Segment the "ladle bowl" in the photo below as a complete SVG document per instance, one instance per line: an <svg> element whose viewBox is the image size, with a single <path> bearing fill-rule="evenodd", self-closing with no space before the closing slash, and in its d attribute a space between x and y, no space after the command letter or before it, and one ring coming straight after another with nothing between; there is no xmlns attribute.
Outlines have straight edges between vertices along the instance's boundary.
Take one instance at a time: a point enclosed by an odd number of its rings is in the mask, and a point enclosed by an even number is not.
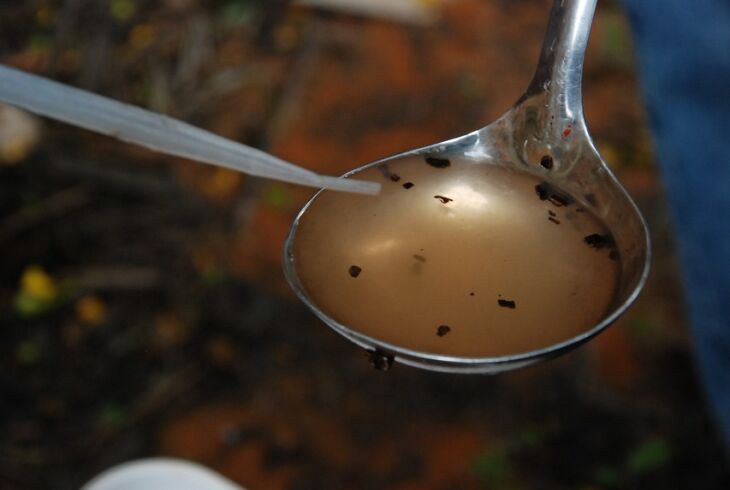
<svg viewBox="0 0 730 490"><path fill-rule="evenodd" d="M526 92L510 110L488 126L460 137L379 160L347 173L344 177L371 175L374 168L387 173L389 164L411 157L467 161L477 165L494 165L528 175L568 194L577 205L586 209L606 226L619 261L616 291L610 306L600 319L569 338L531 349L486 356L448 355L411 348L368 335L338 320L315 301L299 275L296 244L301 223L324 208L315 204L333 191L320 190L303 208L294 221L284 246L284 269L287 279L298 296L322 321L347 338L371 352L375 367L388 368L392 361L435 371L471 373L493 373L518 368L558 355L578 346L595 336L625 312L638 296L648 275L650 252L648 229L635 204L602 159L589 135L583 115L581 95L582 66L596 0L556 0L551 12L548 28L536 73ZM572 314L565 311L566 319Z"/></svg>

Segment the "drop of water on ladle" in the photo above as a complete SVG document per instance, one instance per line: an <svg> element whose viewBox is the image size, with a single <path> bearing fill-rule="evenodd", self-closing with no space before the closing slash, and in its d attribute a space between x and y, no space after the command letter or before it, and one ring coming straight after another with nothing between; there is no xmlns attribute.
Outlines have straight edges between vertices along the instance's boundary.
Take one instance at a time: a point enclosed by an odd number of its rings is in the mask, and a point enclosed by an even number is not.
<svg viewBox="0 0 730 490"><path fill-rule="evenodd" d="M488 373L517 368L559 354L591 338L615 320L635 300L648 274L649 246L646 226L634 203L605 165L590 138L583 118L580 88L583 58L596 0L556 0L536 74L525 94L511 110L489 126L461 137L373 162L346 175L382 183L382 193L375 197L321 191L299 212L285 244L284 272L298 296L329 326L369 351L372 364L381 369L390 367L392 360L432 370Z"/></svg>

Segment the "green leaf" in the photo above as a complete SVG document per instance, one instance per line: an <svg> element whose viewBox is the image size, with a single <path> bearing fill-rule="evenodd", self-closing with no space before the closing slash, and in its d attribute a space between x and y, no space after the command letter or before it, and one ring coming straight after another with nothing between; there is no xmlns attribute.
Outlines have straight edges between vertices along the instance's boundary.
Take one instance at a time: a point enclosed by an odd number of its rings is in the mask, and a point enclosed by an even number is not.
<svg viewBox="0 0 730 490"><path fill-rule="evenodd" d="M108 403L101 407L97 414L98 423L105 426L118 427L122 425L127 419L127 413L124 408L113 403Z"/></svg>
<svg viewBox="0 0 730 490"><path fill-rule="evenodd" d="M617 469L607 466L600 466L595 472L594 476L596 483L602 486L610 488L616 488L620 486L621 480L620 473Z"/></svg>
<svg viewBox="0 0 730 490"><path fill-rule="evenodd" d="M14 304L15 311L21 318L33 318L41 315L50 309L53 303L33 295L22 292L15 297Z"/></svg>
<svg viewBox="0 0 730 490"><path fill-rule="evenodd" d="M201 274L202 281L205 287L214 287L223 284L228 278L228 274L226 270L217 265L213 265L213 266L206 268Z"/></svg>
<svg viewBox="0 0 730 490"><path fill-rule="evenodd" d="M641 340L647 340L655 336L660 330L658 326L650 319L643 317L639 317L631 320L628 325L628 332L635 338Z"/></svg>
<svg viewBox="0 0 730 490"><path fill-rule="evenodd" d="M272 184L267 187L263 197L265 202L272 207L278 210L282 210L286 209L291 200L286 187L279 185Z"/></svg>
<svg viewBox="0 0 730 490"><path fill-rule="evenodd" d="M670 446L666 440L662 439L655 439L657 440L648 441L634 449L628 456L626 464L628 470L635 474L643 474L660 468L666 465L672 459L672 451Z"/></svg>
<svg viewBox="0 0 730 490"><path fill-rule="evenodd" d="M46 34L36 34L31 37L29 44L30 49L35 52L44 52L48 51L52 48L53 44L53 40L51 36Z"/></svg>
<svg viewBox="0 0 730 490"><path fill-rule="evenodd" d="M35 364L40 358L41 353L39 348L37 344L30 340L21 342L16 349L16 357L18 361L22 364L26 365Z"/></svg>
<svg viewBox="0 0 730 490"><path fill-rule="evenodd" d="M483 453L475 458L472 464L472 472L487 485L497 487L503 486L510 478L512 474L511 464L507 455L502 449L495 449Z"/></svg>
<svg viewBox="0 0 730 490"><path fill-rule="evenodd" d="M251 17L252 2L249 0L230 0L222 7L221 14L224 22L233 25L240 24L245 22Z"/></svg>
<svg viewBox="0 0 730 490"><path fill-rule="evenodd" d="M536 426L529 427L520 432L517 443L518 447L522 449L534 450L539 448L546 440L549 434L549 430Z"/></svg>
<svg viewBox="0 0 730 490"><path fill-rule="evenodd" d="M603 21L603 30L600 42L601 49L605 57L612 61L623 62L628 59L630 51L626 28L618 15L606 15Z"/></svg>
<svg viewBox="0 0 730 490"><path fill-rule="evenodd" d="M134 0L112 0L110 4L110 10L112 17L116 20L120 22L124 22L132 18L136 11L136 5Z"/></svg>

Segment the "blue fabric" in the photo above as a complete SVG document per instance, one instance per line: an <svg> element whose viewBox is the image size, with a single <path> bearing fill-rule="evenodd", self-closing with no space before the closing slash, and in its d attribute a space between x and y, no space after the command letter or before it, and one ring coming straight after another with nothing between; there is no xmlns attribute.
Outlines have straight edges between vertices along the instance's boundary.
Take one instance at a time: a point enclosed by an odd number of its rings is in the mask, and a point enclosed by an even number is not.
<svg viewBox="0 0 730 490"><path fill-rule="evenodd" d="M688 311L699 365L710 403L723 434L726 446L730 448L730 0L623 0L634 34L644 95L654 133L658 159L674 221L685 284Z"/></svg>

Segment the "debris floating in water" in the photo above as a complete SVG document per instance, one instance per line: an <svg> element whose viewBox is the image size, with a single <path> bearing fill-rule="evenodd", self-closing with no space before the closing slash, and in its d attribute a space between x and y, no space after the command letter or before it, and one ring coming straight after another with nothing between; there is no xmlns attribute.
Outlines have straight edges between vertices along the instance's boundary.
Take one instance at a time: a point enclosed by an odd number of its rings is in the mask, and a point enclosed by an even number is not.
<svg viewBox="0 0 730 490"><path fill-rule="evenodd" d="M599 249L612 245L613 241L610 235L604 235L596 233L589 235L584 238L585 243L594 248Z"/></svg>
<svg viewBox="0 0 730 490"><path fill-rule="evenodd" d="M444 204L446 204L453 201L453 200L454 199L439 195L436 195L433 197L439 200Z"/></svg>
<svg viewBox="0 0 730 490"><path fill-rule="evenodd" d="M500 299L497 300L499 306L511 309L515 309L516 307L516 302L512 300Z"/></svg>
<svg viewBox="0 0 730 490"><path fill-rule="evenodd" d="M444 158L430 157L426 157L426 162L433 167L438 168L445 168L450 166L450 160Z"/></svg>
<svg viewBox="0 0 730 490"><path fill-rule="evenodd" d="M451 330L450 326L444 325L440 325L437 329L437 336L442 337L449 333Z"/></svg>
<svg viewBox="0 0 730 490"><path fill-rule="evenodd" d="M573 203L574 199L568 194L559 190L554 186L545 181L535 186L535 191L541 200L547 200L556 206L567 206Z"/></svg>

